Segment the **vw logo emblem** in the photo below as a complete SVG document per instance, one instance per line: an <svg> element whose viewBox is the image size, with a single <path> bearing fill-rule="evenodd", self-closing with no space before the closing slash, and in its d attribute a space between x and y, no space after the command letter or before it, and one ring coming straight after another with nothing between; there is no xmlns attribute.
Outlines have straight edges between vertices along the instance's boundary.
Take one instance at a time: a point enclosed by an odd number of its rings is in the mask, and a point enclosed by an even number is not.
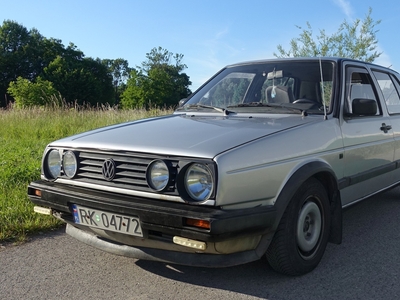
<svg viewBox="0 0 400 300"><path fill-rule="evenodd" d="M104 178L108 181L112 181L114 179L116 171L116 167L115 163L113 159L108 159L104 161L102 168L102 174Z"/></svg>

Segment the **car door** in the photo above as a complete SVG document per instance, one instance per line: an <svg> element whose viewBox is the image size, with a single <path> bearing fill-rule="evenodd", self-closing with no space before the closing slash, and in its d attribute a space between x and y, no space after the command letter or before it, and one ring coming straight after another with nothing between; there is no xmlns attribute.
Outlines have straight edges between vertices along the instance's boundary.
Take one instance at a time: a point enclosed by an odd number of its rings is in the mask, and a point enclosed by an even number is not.
<svg viewBox="0 0 400 300"><path fill-rule="evenodd" d="M372 71L377 82L383 98L384 100L384 105L386 106L389 116L394 136L395 142L395 147L394 160L397 164L396 165L400 167L400 81L399 74L390 71L386 69L380 69L376 68L372 70ZM397 173L393 178L394 183L400 180L400 168Z"/></svg>
<svg viewBox="0 0 400 300"><path fill-rule="evenodd" d="M382 109L382 104L377 92L377 89L367 68L361 65L346 64L343 69L344 75L344 82L343 101L341 117L341 127L344 150L344 170L341 193L343 206L351 203L385 188L392 177L390 173L394 168L393 158L394 156L394 137L387 111ZM359 104L357 111L353 111L358 103L367 103L364 105L371 105L375 100L376 106L376 112L372 114L368 107L365 114L361 113L364 109L359 109Z"/></svg>

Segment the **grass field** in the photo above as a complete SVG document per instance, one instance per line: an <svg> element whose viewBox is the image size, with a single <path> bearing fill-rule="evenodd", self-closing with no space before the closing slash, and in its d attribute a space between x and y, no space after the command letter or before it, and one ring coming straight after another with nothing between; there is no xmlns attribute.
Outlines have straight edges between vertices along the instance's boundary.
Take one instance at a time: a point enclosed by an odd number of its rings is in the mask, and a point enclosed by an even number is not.
<svg viewBox="0 0 400 300"><path fill-rule="evenodd" d="M41 215L33 212L33 205L27 197L27 187L30 181L40 179L40 167L43 150L48 143L54 140L74 134L103 126L170 113L173 110L163 109L139 110L120 110L108 107L94 109L58 108L43 108L21 109L0 110L0 241L23 241L27 235L41 231L55 228L61 225L54 217Z"/></svg>

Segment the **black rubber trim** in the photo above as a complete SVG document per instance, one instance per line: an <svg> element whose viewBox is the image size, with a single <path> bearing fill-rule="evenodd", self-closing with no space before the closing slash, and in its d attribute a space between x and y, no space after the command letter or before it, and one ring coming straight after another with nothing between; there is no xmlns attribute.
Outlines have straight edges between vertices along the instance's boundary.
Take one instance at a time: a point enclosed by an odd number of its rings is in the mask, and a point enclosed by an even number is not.
<svg viewBox="0 0 400 300"><path fill-rule="evenodd" d="M218 207L195 205L160 200L156 200L99 191L39 180L30 184L28 188L28 195L31 201L38 205L52 208L58 211L70 214L71 203L106 211L139 217L143 229L154 230L171 235L176 235L213 242L220 241L236 237L263 234L270 231L272 226L276 221L276 209L272 206L261 206L249 209L231 210L224 210ZM209 220L211 224L211 230L204 230L184 225L184 218L191 218ZM42 196L38 197L34 193L35 188L41 190Z"/></svg>
<svg viewBox="0 0 400 300"><path fill-rule="evenodd" d="M350 186L376 177L395 170L396 169L400 167L400 165L399 161L397 161L382 166L371 169L370 170L355 174L356 175L345 177L343 178L338 181L338 185L340 190Z"/></svg>

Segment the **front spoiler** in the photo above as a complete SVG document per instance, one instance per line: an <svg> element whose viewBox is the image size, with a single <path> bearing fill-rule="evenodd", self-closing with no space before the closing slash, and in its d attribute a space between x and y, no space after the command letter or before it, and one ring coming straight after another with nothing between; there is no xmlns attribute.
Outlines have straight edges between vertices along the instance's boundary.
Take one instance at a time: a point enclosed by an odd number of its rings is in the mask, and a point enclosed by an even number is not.
<svg viewBox="0 0 400 300"><path fill-rule="evenodd" d="M230 254L216 254L194 253L187 253L149 248L128 246L108 241L79 229L70 224L67 224L66 231L67 234L84 243L98 249L117 255L138 259L156 261L166 263L176 264L189 266L214 268L234 266L247 263L258 260L265 254L265 250L268 246L271 240L272 236L271 234L265 235L261 240L258 246L255 250L251 250Z"/></svg>

